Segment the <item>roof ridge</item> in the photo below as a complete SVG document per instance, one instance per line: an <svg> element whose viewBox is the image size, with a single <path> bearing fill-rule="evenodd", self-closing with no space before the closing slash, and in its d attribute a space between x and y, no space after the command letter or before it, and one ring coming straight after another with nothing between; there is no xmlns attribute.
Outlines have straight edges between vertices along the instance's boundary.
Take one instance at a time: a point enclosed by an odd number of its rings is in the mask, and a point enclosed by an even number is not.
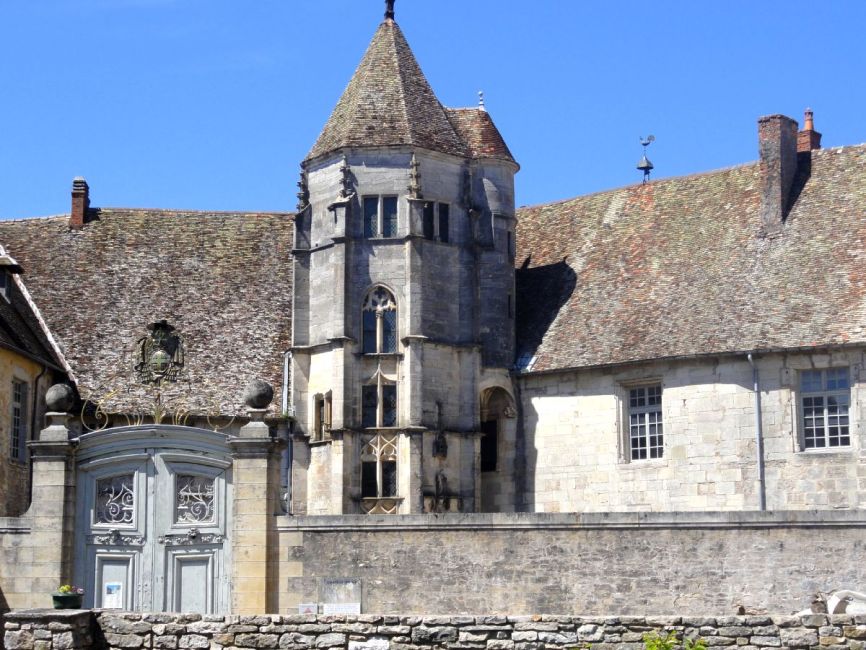
<svg viewBox="0 0 866 650"><path fill-rule="evenodd" d="M265 211L220 210L193 209L177 208L159 208L137 207L115 206L97 206L90 209L96 211L109 211L113 210L118 211L160 213L166 213L170 214L185 213L200 215L231 216L231 215L242 216L295 216L297 212Z"/></svg>

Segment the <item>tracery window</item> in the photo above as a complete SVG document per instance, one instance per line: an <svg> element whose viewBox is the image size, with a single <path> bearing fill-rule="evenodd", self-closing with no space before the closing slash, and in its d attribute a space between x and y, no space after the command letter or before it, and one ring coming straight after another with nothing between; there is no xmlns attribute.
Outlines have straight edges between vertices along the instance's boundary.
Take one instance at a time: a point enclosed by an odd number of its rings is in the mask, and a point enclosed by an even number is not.
<svg viewBox="0 0 866 650"><path fill-rule="evenodd" d="M376 286L368 293L363 304L362 313L363 332L362 337L362 349L364 354L387 353L397 352L397 312L395 300L391 292L380 286Z"/></svg>
<svg viewBox="0 0 866 650"><path fill-rule="evenodd" d="M397 434L380 433L367 440L361 451L361 498L380 498L395 497L397 493Z"/></svg>

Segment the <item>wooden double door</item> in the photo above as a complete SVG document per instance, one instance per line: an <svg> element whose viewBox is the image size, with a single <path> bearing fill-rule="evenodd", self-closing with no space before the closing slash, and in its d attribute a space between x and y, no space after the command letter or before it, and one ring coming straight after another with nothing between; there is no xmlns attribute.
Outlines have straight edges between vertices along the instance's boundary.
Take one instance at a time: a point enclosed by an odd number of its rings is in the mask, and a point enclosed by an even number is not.
<svg viewBox="0 0 866 650"><path fill-rule="evenodd" d="M89 440L79 453L77 484L76 580L85 588L84 607L115 608L128 611L226 613L229 607L229 545L227 535L230 514L231 466L226 453L220 453L220 436L211 432L172 427L173 431L135 427L113 432L102 432L101 440Z"/></svg>

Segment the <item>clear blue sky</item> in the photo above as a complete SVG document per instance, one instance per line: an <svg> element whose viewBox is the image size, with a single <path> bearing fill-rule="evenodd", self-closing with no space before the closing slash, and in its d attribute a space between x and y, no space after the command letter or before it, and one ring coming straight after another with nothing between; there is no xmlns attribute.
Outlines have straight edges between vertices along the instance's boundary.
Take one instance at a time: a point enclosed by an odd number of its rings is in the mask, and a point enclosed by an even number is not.
<svg viewBox="0 0 866 650"><path fill-rule="evenodd" d="M71 179L82 174L89 180L93 205L231 210L293 211L298 167L338 99L383 15L382 0L10 0L4 2L0 44L0 126L0 218L49 215L68 211ZM826 147L866 142L866 2L837 0L580 2L573 0L397 0L397 18L440 100L448 106L475 106L479 89L484 89L489 110L523 168L517 179L517 204L541 203L638 182L639 136L653 133L657 139L648 152L659 177L702 172L756 159L756 118L762 114L785 113L801 121L804 107L812 106Z"/></svg>

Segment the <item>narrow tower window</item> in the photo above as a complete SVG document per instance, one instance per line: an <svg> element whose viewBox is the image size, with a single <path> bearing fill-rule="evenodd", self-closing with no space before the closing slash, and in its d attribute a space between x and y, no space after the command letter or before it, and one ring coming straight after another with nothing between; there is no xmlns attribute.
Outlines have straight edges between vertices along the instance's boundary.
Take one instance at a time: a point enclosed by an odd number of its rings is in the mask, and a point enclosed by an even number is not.
<svg viewBox="0 0 866 650"><path fill-rule="evenodd" d="M363 198L364 238L387 238L397 236L397 197L389 196L382 197L376 196Z"/></svg>
<svg viewBox="0 0 866 650"><path fill-rule="evenodd" d="M375 287L367 294L362 311L363 341L362 348L364 354L387 353L397 352L397 318L396 303L392 294L383 287Z"/></svg>

